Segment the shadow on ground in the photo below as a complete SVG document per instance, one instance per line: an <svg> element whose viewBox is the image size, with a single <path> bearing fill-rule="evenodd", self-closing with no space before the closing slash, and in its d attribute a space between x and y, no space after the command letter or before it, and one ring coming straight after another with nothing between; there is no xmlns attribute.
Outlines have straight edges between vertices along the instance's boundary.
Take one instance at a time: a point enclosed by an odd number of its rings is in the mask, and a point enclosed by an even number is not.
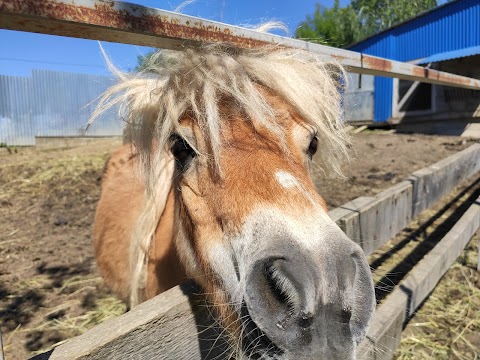
<svg viewBox="0 0 480 360"><path fill-rule="evenodd" d="M377 282L378 286L375 288L377 303L382 302L393 290L408 273L429 251L433 249L452 228L465 212L477 199L480 195L480 178L478 178L467 187L426 221L420 225L418 229L414 230L407 228L403 231L413 231L407 235L391 249L370 264L372 271L375 271L387 261L397 254L412 241L420 243L407 255L399 263ZM437 225L433 231L428 235L427 230L444 216L449 213L443 221ZM467 199L461 200L467 195Z"/></svg>

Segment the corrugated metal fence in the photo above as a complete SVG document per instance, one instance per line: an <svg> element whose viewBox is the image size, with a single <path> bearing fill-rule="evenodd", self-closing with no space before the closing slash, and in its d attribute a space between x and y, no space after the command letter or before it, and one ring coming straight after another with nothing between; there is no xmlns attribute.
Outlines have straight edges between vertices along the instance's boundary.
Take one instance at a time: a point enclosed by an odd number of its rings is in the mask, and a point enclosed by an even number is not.
<svg viewBox="0 0 480 360"><path fill-rule="evenodd" d="M82 130L95 106L97 97L114 83L113 79L103 76L40 70L34 70L31 77L0 76L0 143L4 143L10 146L24 146L35 145L35 136L78 136L82 134ZM117 115L117 109L113 109L101 116L87 132L86 136L113 136L122 134L124 124Z"/></svg>
<svg viewBox="0 0 480 360"><path fill-rule="evenodd" d="M114 83L114 79L103 76L40 70L33 70L31 77L0 76L0 142L12 146L30 146L35 145L35 136L79 136L95 106L97 97ZM373 120L373 83L371 76L363 76L361 88L357 87L359 74L350 74L351 78L345 97L345 114L347 122ZM124 124L119 118L117 109L111 109L95 122L85 135L92 136L116 136L122 134Z"/></svg>

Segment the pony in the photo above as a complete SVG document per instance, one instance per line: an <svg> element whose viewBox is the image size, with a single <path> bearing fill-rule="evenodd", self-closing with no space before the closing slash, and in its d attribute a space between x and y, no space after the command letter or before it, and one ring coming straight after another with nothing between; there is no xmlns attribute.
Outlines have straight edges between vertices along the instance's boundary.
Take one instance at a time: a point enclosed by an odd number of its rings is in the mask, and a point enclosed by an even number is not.
<svg viewBox="0 0 480 360"><path fill-rule="evenodd" d="M201 287L219 322L232 340L231 356L274 359L354 359L357 346L364 338L375 308L374 288L369 266L361 248L346 236L327 214L326 204L311 180L312 158L315 152L323 171L341 176L342 164L349 160L349 141L339 116L344 70L335 62L323 62L310 52L274 47L252 50L241 50L217 43L183 51L160 51L152 57L142 74L125 74L113 68L120 80L102 96L93 118L115 105L122 104L132 142L115 151L105 165L101 195L95 216L94 243L98 267L106 282L118 296L133 306L191 278Z"/></svg>

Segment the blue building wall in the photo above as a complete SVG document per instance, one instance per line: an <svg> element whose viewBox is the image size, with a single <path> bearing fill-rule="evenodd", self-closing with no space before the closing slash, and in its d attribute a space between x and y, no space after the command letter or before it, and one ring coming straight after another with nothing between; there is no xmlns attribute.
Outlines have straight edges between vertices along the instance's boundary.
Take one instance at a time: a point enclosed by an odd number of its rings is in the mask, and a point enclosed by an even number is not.
<svg viewBox="0 0 480 360"><path fill-rule="evenodd" d="M399 61L410 61L424 58L431 55L480 45L480 0L458 0L444 5L413 19L351 46L349 49L355 51ZM375 77L374 109L374 121L383 122L388 120L392 114L393 78Z"/></svg>

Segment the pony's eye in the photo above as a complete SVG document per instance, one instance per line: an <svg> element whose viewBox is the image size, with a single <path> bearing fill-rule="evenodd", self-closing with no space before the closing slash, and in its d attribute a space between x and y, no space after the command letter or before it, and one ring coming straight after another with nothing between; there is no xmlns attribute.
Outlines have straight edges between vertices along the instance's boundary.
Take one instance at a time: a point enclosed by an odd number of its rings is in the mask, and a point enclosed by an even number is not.
<svg viewBox="0 0 480 360"><path fill-rule="evenodd" d="M186 141L181 137L177 135L173 135L171 139L172 143L171 148L172 155L175 157L176 163L180 170L184 170L188 165L192 159L196 156L196 153Z"/></svg>
<svg viewBox="0 0 480 360"><path fill-rule="evenodd" d="M315 137L313 137L310 143L309 147L307 151L307 153L311 158L317 152L318 146L318 139L316 135Z"/></svg>

